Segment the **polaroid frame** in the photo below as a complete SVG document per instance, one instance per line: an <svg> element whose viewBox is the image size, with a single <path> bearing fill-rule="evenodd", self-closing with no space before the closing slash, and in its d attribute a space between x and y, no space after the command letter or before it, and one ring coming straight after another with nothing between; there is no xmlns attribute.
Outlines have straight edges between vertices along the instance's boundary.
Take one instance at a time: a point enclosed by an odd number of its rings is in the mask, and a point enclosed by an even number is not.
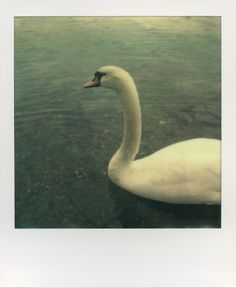
<svg viewBox="0 0 236 288"><path fill-rule="evenodd" d="M236 233L235 216L236 190L234 178L235 149L236 145L235 114L234 108L236 103L234 78L236 38L235 33L236 27L235 23L236 7L234 0L177 0L115 1L101 0L97 1L75 0L60 1L52 0L46 1L10 0L1 3L0 20L1 37L0 54L0 94L1 140L0 144L1 160L1 172L0 229L1 233L0 244L0 287L232 287L236 286ZM222 180L222 229L104 229L14 229L14 60L14 16L186 16L222 16Z"/></svg>

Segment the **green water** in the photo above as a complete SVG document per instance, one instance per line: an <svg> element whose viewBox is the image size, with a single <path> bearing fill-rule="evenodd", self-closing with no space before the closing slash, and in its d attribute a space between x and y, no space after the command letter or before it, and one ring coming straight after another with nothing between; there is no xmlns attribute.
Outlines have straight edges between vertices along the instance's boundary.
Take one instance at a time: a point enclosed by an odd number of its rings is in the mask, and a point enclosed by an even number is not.
<svg viewBox="0 0 236 288"><path fill-rule="evenodd" d="M106 65L117 65L129 71L134 78L138 88L142 110L143 126L143 137L138 157L143 157L159 149L175 142L196 137L221 138L220 21L220 17L114 17L16 17L15 22L15 219L15 227L20 228L122 228L220 227L220 207L200 205L173 205L139 198L115 186L109 182L107 175L107 167L109 160L120 144L122 137L122 114L120 104L113 91L101 88L85 90L81 87L85 81L90 79L99 67Z"/></svg>

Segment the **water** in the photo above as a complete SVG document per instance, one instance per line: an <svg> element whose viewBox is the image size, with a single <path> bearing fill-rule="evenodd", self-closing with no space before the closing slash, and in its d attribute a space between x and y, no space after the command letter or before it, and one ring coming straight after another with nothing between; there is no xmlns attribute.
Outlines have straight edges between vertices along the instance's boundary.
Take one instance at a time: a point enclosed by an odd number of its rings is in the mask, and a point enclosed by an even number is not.
<svg viewBox="0 0 236 288"><path fill-rule="evenodd" d="M139 198L117 187L108 181L107 168L109 160L122 140L122 114L120 105L113 92L102 88L85 90L82 87L83 83L91 78L98 68L105 65L117 65L127 70L133 75L138 87L142 109L143 127L143 137L138 157L143 157L159 149L175 142L196 137L221 138L220 93L220 17L129 17L16 17L15 22L15 227L21 228L121 228L220 227L220 207L200 205L173 205Z"/></svg>

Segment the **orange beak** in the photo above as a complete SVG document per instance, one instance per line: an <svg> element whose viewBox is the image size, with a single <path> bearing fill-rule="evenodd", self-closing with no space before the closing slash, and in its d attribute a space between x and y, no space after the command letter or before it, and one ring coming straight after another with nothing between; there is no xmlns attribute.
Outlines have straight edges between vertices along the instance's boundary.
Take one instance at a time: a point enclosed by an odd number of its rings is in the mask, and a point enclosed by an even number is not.
<svg viewBox="0 0 236 288"><path fill-rule="evenodd" d="M96 78L91 81L86 82L83 86L83 88L89 88L96 87L100 86L100 83L98 79Z"/></svg>

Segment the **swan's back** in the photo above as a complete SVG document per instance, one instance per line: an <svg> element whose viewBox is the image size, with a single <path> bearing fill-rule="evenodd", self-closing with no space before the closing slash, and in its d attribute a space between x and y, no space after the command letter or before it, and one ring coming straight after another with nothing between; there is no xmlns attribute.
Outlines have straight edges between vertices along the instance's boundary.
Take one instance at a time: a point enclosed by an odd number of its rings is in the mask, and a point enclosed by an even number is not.
<svg viewBox="0 0 236 288"><path fill-rule="evenodd" d="M215 139L198 138L177 143L166 147L142 159L134 161L131 166L128 173L129 179L124 176L124 186L130 191L148 198L174 203L201 203L216 204L220 203L220 187L221 183L220 178L220 141Z"/></svg>

